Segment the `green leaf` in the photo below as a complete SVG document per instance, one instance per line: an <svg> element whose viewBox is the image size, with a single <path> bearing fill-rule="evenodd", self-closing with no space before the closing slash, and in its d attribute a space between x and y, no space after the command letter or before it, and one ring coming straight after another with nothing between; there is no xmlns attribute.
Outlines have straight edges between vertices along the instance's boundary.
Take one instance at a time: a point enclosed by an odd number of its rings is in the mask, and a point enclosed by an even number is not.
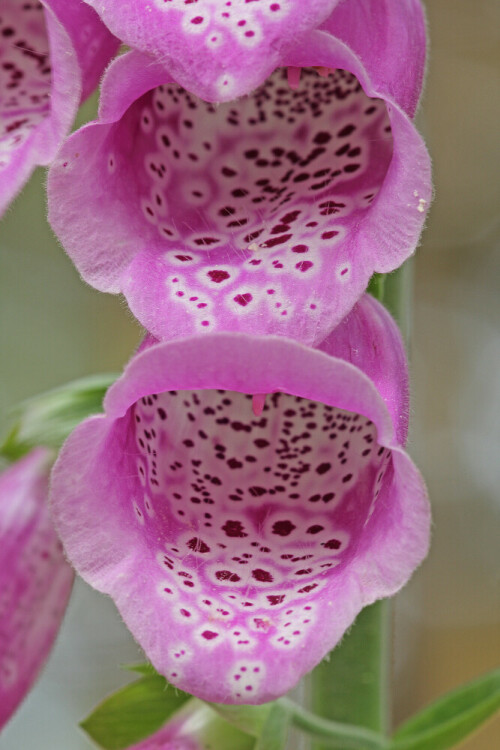
<svg viewBox="0 0 500 750"><path fill-rule="evenodd" d="M116 692L106 699L82 722L81 726L99 746L108 750L121 750L134 744L156 732L169 718L189 700L189 696L168 685L163 677L155 674L146 676Z"/></svg>
<svg viewBox="0 0 500 750"><path fill-rule="evenodd" d="M34 397L16 406L10 414L12 425L8 434L0 446L0 454L11 461L21 457L37 446L46 446L58 450L71 431L86 417L101 412L103 399L108 388L116 379L117 375L105 374L83 378Z"/></svg>
<svg viewBox="0 0 500 750"><path fill-rule="evenodd" d="M260 737L262 733L274 704L269 703L256 706L252 705L237 705L219 704L207 703L220 716L228 722L242 731L254 737Z"/></svg>
<svg viewBox="0 0 500 750"><path fill-rule="evenodd" d="M289 710L287 710L286 706L280 703L274 703L263 726L261 735L255 746L255 750L284 750L286 743L291 720L291 715Z"/></svg>
<svg viewBox="0 0 500 750"><path fill-rule="evenodd" d="M500 670L496 670L447 694L410 719L395 732L389 750L446 750L455 746L478 728L500 708Z"/></svg>
<svg viewBox="0 0 500 750"><path fill-rule="evenodd" d="M154 675L158 674L152 664L148 662L142 663L121 665L123 669L139 674L146 676Z"/></svg>

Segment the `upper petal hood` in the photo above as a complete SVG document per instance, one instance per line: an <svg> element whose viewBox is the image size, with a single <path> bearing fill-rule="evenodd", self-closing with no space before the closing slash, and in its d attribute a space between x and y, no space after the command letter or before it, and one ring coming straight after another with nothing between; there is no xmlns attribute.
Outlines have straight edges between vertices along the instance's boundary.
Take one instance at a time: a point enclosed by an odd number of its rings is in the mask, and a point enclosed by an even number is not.
<svg viewBox="0 0 500 750"><path fill-rule="evenodd" d="M5 724L31 687L52 648L67 604L73 581L73 571L65 559L50 518L47 499L50 457L45 449L37 449L5 471L0 476L0 729Z"/></svg>
<svg viewBox="0 0 500 750"><path fill-rule="evenodd" d="M0 215L26 181L36 165L49 165L73 121L79 104L95 87L105 67L119 44L102 23L96 13L78 0L44 0L40 3L25 3L20 0L2 0L2 14L0 18L0 56L2 63L0 70Z"/></svg>
<svg viewBox="0 0 500 750"><path fill-rule="evenodd" d="M127 44L157 58L183 87L208 101L227 101L247 93L261 83L280 63L280 55L298 40L300 35L319 25L337 4L339 0L260 0L252 2L237 0L226 2L222 0L168 0L84 0L95 9L111 30Z"/></svg>

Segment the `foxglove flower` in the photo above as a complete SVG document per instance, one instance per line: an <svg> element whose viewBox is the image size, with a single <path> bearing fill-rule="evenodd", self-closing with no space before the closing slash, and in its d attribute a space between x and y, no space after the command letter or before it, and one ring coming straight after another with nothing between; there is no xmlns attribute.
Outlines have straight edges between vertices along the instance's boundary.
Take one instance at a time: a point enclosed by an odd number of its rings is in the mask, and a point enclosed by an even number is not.
<svg viewBox="0 0 500 750"><path fill-rule="evenodd" d="M215 101L226 101L247 93L262 82L280 63L280 55L297 41L301 34L318 26L328 15L340 0L251 0L152 0L84 0L94 8L112 31L128 45L154 56L161 61L180 85L204 99Z"/></svg>
<svg viewBox="0 0 500 750"><path fill-rule="evenodd" d="M219 717L211 708L195 699L192 699L179 711L158 731L153 735L137 744L133 745L129 750L207 750L211 747L215 750L253 750L255 743L255 738L245 734Z"/></svg>
<svg viewBox="0 0 500 750"><path fill-rule="evenodd" d="M73 582L73 572L63 555L61 544L56 535L49 514L48 497L49 456L45 449L37 449L0 474L0 729L6 723L33 684L52 647L64 613Z"/></svg>
<svg viewBox="0 0 500 750"><path fill-rule="evenodd" d="M70 128L80 102L90 94L118 44L93 11L78 0L2 0L0 11L0 215L28 178L35 166L49 164Z"/></svg>
<svg viewBox="0 0 500 750"><path fill-rule="evenodd" d="M88 583L113 597L123 619L158 671L178 687L206 700L230 703L261 703L285 693L334 647L363 606L398 591L427 551L429 524L428 504L422 479L403 449L407 426L407 374L403 348L396 325L381 305L367 295L317 350L282 337L259 337L235 333L205 335L144 346L106 396L104 414L81 423L65 444L53 471L52 499L55 522L71 562Z"/></svg>
<svg viewBox="0 0 500 750"><path fill-rule="evenodd" d="M399 266L415 249L430 198L429 160L423 143L399 101L412 112L420 91L424 43L417 44L411 29L386 43L387 51L407 60L407 74L394 76L378 54L365 54L365 66L353 49L366 47L365 32L357 17L335 25L350 39L351 47L325 30L312 32L282 58L282 66L262 86L245 99L216 106L201 100L175 83L162 66L136 51L116 59L104 79L99 119L69 137L52 169L49 180L49 217L56 232L86 281L102 291L125 293L132 312L152 334L161 339L221 330L284 335L316 346L359 299L374 271L387 272ZM374 42L383 50L384 29L374 29ZM402 27L410 20L388 2Z"/></svg>

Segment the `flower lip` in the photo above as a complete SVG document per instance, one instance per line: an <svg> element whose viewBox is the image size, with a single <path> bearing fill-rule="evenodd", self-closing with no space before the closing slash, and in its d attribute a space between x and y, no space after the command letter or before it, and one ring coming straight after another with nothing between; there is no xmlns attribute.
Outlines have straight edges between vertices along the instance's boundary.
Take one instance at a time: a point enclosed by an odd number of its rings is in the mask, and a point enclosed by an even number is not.
<svg viewBox="0 0 500 750"><path fill-rule="evenodd" d="M334 646L364 604L397 591L421 560L427 548L428 514L424 485L394 434L404 418L406 374L400 364L401 343L393 323L377 302L365 298L319 352L282 338L253 337L243 334L218 334L149 345L138 354L106 396L106 414L83 422L65 444L53 472L52 509L68 555L87 582L112 596L123 618L157 669L176 685L210 701L258 704L284 693ZM252 393L269 393L260 417L252 412ZM382 343L375 337L380 326Z"/></svg>
<svg viewBox="0 0 500 750"><path fill-rule="evenodd" d="M245 394L252 398L254 393L284 393L364 415L376 425L380 444L391 447L395 441L394 426L387 408L372 381L357 367L340 359L335 359L322 351L310 349L295 341L274 336L252 336L242 333L225 332L155 344L144 350L129 363L122 377L113 384L106 395L104 405L107 416L113 419L123 417L131 407L141 399L152 394L178 390L219 389ZM307 360L310 371L304 383L304 365Z"/></svg>
<svg viewBox="0 0 500 750"><path fill-rule="evenodd" d="M224 329L291 336L315 344L346 314L364 290L373 271L394 270L415 248L430 198L429 163L425 148L409 119L395 103L379 98L360 62L345 45L324 32L314 32L301 51L288 52L284 63L297 67L318 66L338 71L325 79L310 70L303 73L299 90L289 89L285 70L276 72L252 97L217 108L166 82L163 68L135 52L114 61L104 81L99 121L72 135L49 177L49 215L53 227L85 279L102 291L124 292L133 313L158 339Z"/></svg>

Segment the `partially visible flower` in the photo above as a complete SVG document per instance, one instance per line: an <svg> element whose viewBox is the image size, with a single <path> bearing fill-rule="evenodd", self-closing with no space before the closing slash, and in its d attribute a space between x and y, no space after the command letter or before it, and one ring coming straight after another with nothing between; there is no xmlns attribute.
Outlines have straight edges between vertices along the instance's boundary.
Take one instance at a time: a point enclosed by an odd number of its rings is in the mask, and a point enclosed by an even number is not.
<svg viewBox="0 0 500 750"><path fill-rule="evenodd" d="M221 0L97 0L84 0L95 9L109 28L128 45L156 57L182 86L204 99L226 101L247 93L261 83L280 63L280 57L286 49L295 44L300 35L318 26L337 4L339 0L255 0L233 0L229 2Z"/></svg>
<svg viewBox="0 0 500 750"><path fill-rule="evenodd" d="M191 699L188 703L169 720L160 730L150 737L130 747L128 750L253 750L255 743L255 738L243 733L222 719L208 706L195 699Z"/></svg>
<svg viewBox="0 0 500 750"><path fill-rule="evenodd" d="M358 56L365 67L370 72L374 88L392 98L412 117L415 113L421 92L426 60L426 24L421 0L344 0L326 20L321 27L340 39Z"/></svg>
<svg viewBox="0 0 500 750"><path fill-rule="evenodd" d="M35 166L49 164L70 128L80 102L90 94L111 57L117 48L118 42L100 21L96 13L78 0L46 0L26 2L22 0L2 0L0 14L0 215L24 184Z"/></svg>
<svg viewBox="0 0 500 750"><path fill-rule="evenodd" d="M61 623L73 582L73 571L65 559L50 518L47 498L50 454L42 448L35 450L0 474L0 729L6 723L32 686L52 647Z"/></svg>
<svg viewBox="0 0 500 750"><path fill-rule="evenodd" d="M112 596L125 622L157 670L173 684L203 699L225 703L261 703L283 694L334 647L364 605L397 592L428 551L429 511L425 487L417 470L403 449L407 428L407 374L404 351L396 325L381 305L366 295L343 323L314 350L284 338L222 333L157 344L148 341L105 397L105 415L90 418L77 427L64 446L53 471L52 500L55 521L68 555L79 573L95 588Z"/></svg>
<svg viewBox="0 0 500 750"><path fill-rule="evenodd" d="M335 24L335 15L352 2L343 3L328 21L352 46L324 31L313 31L280 58L282 66L248 97L216 106L179 87L160 64L135 50L115 61L104 78L99 119L69 137L51 171L49 181L49 213L52 226L85 280L102 291L124 293L133 313L152 334L161 339L221 330L279 334L315 345L343 318L363 293L373 272L388 272L397 267L415 250L431 197L430 166L426 149L405 109L412 113L420 91L425 51L424 28L420 4L385 2L379 7L392 9L382 19L400 32L386 39L385 29L372 24L376 54L369 52L367 33L357 17L344 13ZM384 63L383 51L399 59L394 71ZM408 7L420 9L414 19Z"/></svg>

